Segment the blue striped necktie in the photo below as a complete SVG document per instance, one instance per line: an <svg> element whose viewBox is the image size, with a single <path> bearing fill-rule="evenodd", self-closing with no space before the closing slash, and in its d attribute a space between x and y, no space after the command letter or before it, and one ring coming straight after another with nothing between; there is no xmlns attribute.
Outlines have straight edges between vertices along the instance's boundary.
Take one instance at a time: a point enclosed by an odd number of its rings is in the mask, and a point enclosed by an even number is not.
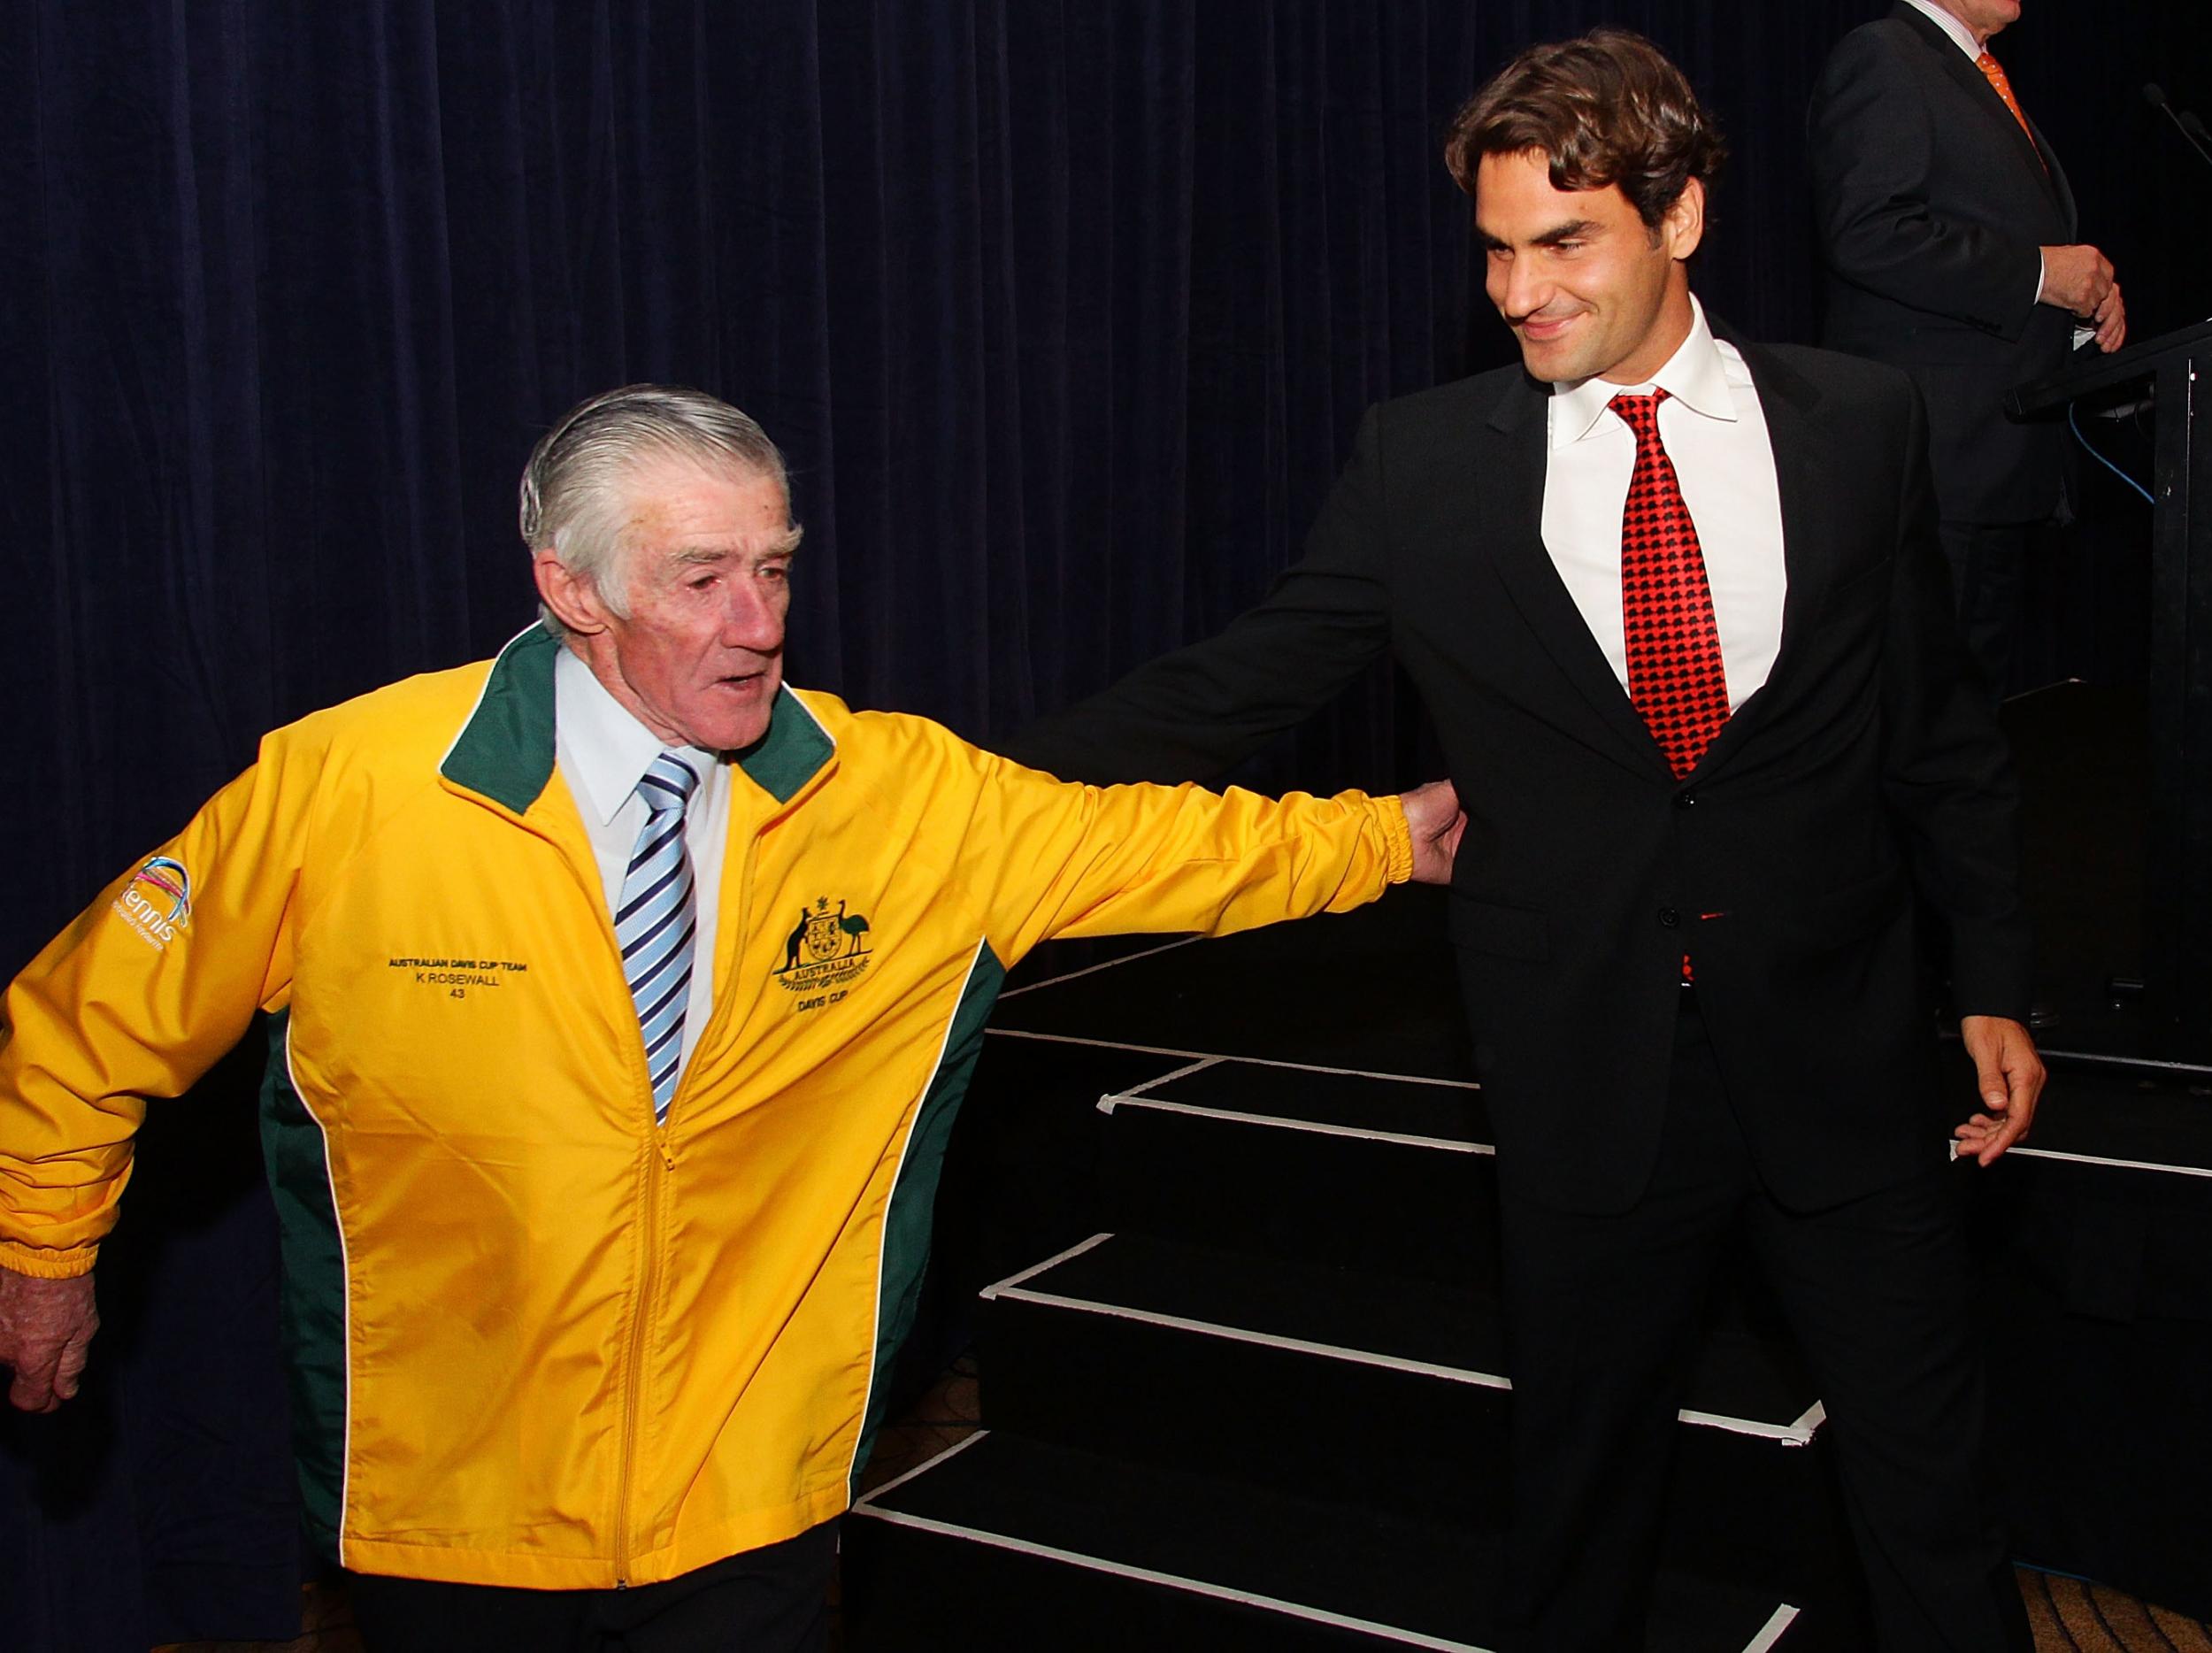
<svg viewBox="0 0 2212 1653"><path fill-rule="evenodd" d="M664 750L640 780L635 793L650 811L632 853L615 915L616 934L641 1029L651 1078L656 1122L664 1123L677 1080L691 978L696 925L693 874L685 838L685 808L699 778L689 765Z"/></svg>

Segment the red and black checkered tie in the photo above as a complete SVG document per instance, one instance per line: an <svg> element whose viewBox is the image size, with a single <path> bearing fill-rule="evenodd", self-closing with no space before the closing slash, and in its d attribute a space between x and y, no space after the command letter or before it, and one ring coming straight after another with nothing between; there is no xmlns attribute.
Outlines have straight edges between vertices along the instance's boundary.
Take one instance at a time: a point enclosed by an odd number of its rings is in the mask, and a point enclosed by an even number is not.
<svg viewBox="0 0 2212 1653"><path fill-rule="evenodd" d="M1637 451L1623 516L1621 569L1629 694L1678 778L1688 776L1730 715L1720 641L1700 543L1673 465L1660 442L1656 410L1669 393L1659 389L1649 395L1617 395L1609 405L1636 434Z"/></svg>

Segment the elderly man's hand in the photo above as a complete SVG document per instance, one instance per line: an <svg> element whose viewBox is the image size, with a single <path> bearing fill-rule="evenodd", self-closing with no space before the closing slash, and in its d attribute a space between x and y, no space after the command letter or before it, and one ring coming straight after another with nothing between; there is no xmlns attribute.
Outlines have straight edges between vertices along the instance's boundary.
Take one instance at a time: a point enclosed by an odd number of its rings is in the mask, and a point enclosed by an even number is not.
<svg viewBox="0 0 2212 1653"><path fill-rule="evenodd" d="M56 1280L36 1278L0 1267L0 1365L13 1369L9 1401L21 1411L50 1413L77 1393L79 1378L85 1366L88 1343L99 1326L91 1275Z"/></svg>
<svg viewBox="0 0 2212 1653"><path fill-rule="evenodd" d="M2099 319L2100 310L2115 284L2115 267L2096 247L2085 244L2042 246L2044 275L2040 303L2067 311L2085 321Z"/></svg>
<svg viewBox="0 0 2212 1653"><path fill-rule="evenodd" d="M2088 320L2094 326L2096 342L2101 352L2109 354L2122 348L2126 339L2126 322L2124 306L2119 285L2116 281Z"/></svg>
<svg viewBox="0 0 2212 1653"><path fill-rule="evenodd" d="M1454 859L1467 821L1454 788L1448 780L1425 784L1401 796L1414 848L1412 881L1437 884L1449 883Z"/></svg>

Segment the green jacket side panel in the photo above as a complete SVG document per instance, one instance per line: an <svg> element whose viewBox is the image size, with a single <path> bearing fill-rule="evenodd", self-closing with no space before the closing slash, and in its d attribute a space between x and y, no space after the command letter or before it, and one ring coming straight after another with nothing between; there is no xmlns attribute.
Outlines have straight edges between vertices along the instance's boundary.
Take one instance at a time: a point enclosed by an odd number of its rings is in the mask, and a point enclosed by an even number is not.
<svg viewBox="0 0 2212 1653"><path fill-rule="evenodd" d="M268 1059L260 1092L259 1118L265 1164L279 1220L283 1269L280 1328L286 1349L294 1444L307 1526L321 1553L335 1559L343 1489L347 1427L346 1258L328 1173L323 1130L301 1101L289 1076L289 1010L272 1017Z"/></svg>
<svg viewBox="0 0 2212 1653"><path fill-rule="evenodd" d="M930 1249L935 1203L947 1145L983 1043L987 1023L1007 973L987 944L980 942L949 1027L943 1051L917 1114L883 1219L876 1340L868 1403L850 1472L853 1496L889 1404L888 1387L895 1358L914 1322Z"/></svg>

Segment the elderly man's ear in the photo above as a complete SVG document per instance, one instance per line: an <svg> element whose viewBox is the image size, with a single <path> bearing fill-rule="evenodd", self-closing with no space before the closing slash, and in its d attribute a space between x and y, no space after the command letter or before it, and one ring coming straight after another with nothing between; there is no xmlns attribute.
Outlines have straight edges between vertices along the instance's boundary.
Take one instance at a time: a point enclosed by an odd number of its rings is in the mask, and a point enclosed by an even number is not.
<svg viewBox="0 0 2212 1653"><path fill-rule="evenodd" d="M610 614L593 581L574 574L549 547L534 553L533 573L537 589L545 605L571 634L594 634L606 630Z"/></svg>

